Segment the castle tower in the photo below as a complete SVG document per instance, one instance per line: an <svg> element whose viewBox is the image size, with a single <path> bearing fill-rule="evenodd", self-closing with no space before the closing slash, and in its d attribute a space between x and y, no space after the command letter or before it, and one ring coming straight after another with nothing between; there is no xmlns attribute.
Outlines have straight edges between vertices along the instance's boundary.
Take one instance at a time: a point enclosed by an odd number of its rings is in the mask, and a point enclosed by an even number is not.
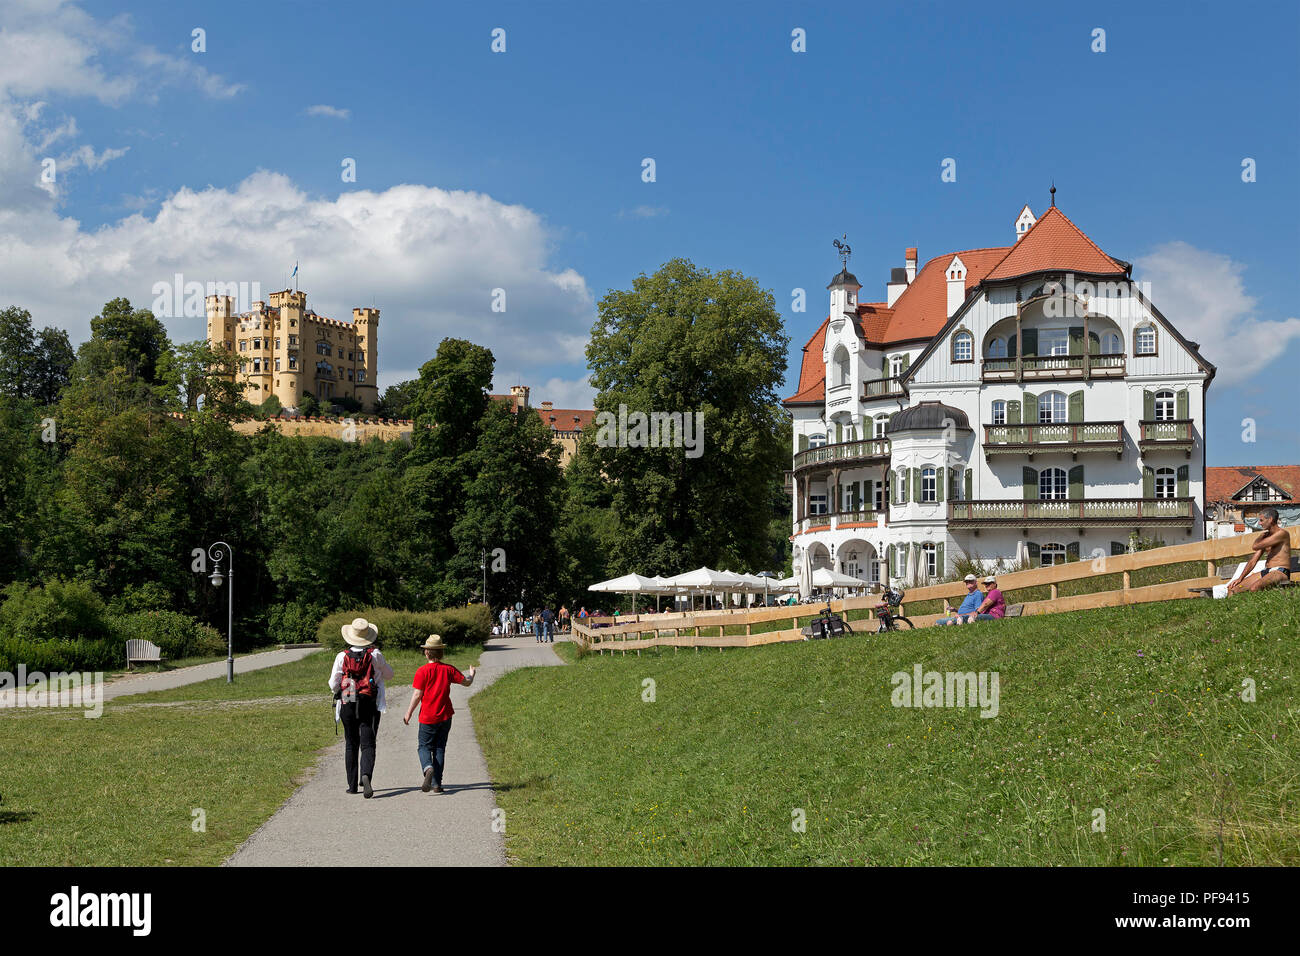
<svg viewBox="0 0 1300 956"><path fill-rule="evenodd" d="M205 298L205 306L207 318L207 342L214 349L222 347L232 351L235 347L235 318L233 314L234 297L223 295L210 295Z"/></svg>
<svg viewBox="0 0 1300 956"><path fill-rule="evenodd" d="M365 412L372 412L377 408L379 399L377 376L378 363L377 338L380 311L374 307L353 308L353 322L356 332L357 359L355 363L355 395Z"/></svg>
<svg viewBox="0 0 1300 956"><path fill-rule="evenodd" d="M271 391L285 408L296 408L300 403L303 375L302 371L306 293L288 289L270 294L269 306L276 316L271 333L272 338L271 363L272 370Z"/></svg>

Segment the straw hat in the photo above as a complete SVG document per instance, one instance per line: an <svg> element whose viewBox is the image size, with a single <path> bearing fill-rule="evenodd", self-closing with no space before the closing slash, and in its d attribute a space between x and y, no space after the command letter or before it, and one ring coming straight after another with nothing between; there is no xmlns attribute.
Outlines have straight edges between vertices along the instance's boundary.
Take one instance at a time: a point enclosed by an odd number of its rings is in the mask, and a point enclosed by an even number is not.
<svg viewBox="0 0 1300 956"><path fill-rule="evenodd" d="M437 650L446 649L448 645L444 643L440 635L434 634L429 636L421 647L424 650Z"/></svg>
<svg viewBox="0 0 1300 956"><path fill-rule="evenodd" d="M361 648L373 645L377 639L378 635L377 627L363 618L357 618L350 623L342 626L341 631L345 642L351 646Z"/></svg>

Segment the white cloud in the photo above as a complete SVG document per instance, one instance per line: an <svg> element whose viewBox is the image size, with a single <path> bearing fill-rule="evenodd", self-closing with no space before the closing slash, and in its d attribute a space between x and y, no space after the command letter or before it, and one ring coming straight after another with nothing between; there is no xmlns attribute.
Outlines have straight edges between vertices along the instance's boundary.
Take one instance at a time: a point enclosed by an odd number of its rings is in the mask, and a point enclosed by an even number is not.
<svg viewBox="0 0 1300 956"><path fill-rule="evenodd" d="M350 116L350 110L343 108L338 108L328 105L322 104L318 104L308 107L305 111L306 115L313 116L320 116L347 120Z"/></svg>
<svg viewBox="0 0 1300 956"><path fill-rule="evenodd" d="M633 218L648 219L667 215L669 212L669 208L644 205L640 205L630 210L619 210L618 219Z"/></svg>
<svg viewBox="0 0 1300 956"><path fill-rule="evenodd" d="M1187 340L1199 342L1203 356L1218 367L1216 380L1223 385L1239 385L1281 356L1291 341L1300 341L1300 317L1269 321L1255 316L1256 300L1246 293L1242 277L1245 266L1225 255L1200 250L1183 241L1164 244L1136 261L1135 278L1150 283L1152 301Z"/></svg>

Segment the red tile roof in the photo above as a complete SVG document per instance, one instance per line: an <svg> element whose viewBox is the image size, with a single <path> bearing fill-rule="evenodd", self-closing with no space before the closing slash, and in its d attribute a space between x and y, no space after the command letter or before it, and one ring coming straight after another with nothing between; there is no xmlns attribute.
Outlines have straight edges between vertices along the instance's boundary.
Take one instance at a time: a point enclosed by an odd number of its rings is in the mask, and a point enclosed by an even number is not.
<svg viewBox="0 0 1300 956"><path fill-rule="evenodd" d="M1004 258L987 275L990 280L1008 279L1049 269L1094 274L1126 274L1126 268L1107 255L1090 239L1057 207L1051 206L1008 252Z"/></svg>
<svg viewBox="0 0 1300 956"><path fill-rule="evenodd" d="M822 323L804 348L799 381L796 393L784 400L788 403L813 402L824 402L825 365L822 359L822 353L825 343L825 333L830 318L826 318Z"/></svg>
<svg viewBox="0 0 1300 956"><path fill-rule="evenodd" d="M1007 247L992 248L966 250L931 258L918 272L915 279L895 302L886 334L881 337L867 337L873 345L901 343L906 341L931 338L942 329L948 318L946 269L956 255L967 268L965 292L969 293L1007 253Z"/></svg>
<svg viewBox="0 0 1300 956"><path fill-rule="evenodd" d="M546 425L555 430L564 431L583 430L593 420L596 413L594 409L545 409L539 406L530 406ZM512 395L489 394L489 399L510 403L512 411L517 411L521 406L519 397Z"/></svg>
<svg viewBox="0 0 1300 956"><path fill-rule="evenodd" d="M1258 476L1262 476L1287 494L1294 500L1300 495L1300 465L1284 465L1280 466L1226 466L1206 467L1206 502L1227 502Z"/></svg>

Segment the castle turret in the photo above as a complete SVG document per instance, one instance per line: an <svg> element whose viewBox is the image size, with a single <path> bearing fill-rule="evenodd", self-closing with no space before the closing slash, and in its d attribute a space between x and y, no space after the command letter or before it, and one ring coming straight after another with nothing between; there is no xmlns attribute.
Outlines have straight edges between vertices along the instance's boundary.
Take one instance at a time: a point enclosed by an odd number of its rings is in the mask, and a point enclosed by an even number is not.
<svg viewBox="0 0 1300 956"><path fill-rule="evenodd" d="M232 351L235 347L235 318L233 314L234 297L226 295L208 295L205 300L207 320L207 341L212 348L223 347Z"/></svg>
<svg viewBox="0 0 1300 956"><path fill-rule="evenodd" d="M377 407L379 399L377 377L377 336L379 320L379 309L371 307L353 308L353 324L355 328L358 352L355 364L356 373L355 392L357 400L361 402L364 411L373 412Z"/></svg>

